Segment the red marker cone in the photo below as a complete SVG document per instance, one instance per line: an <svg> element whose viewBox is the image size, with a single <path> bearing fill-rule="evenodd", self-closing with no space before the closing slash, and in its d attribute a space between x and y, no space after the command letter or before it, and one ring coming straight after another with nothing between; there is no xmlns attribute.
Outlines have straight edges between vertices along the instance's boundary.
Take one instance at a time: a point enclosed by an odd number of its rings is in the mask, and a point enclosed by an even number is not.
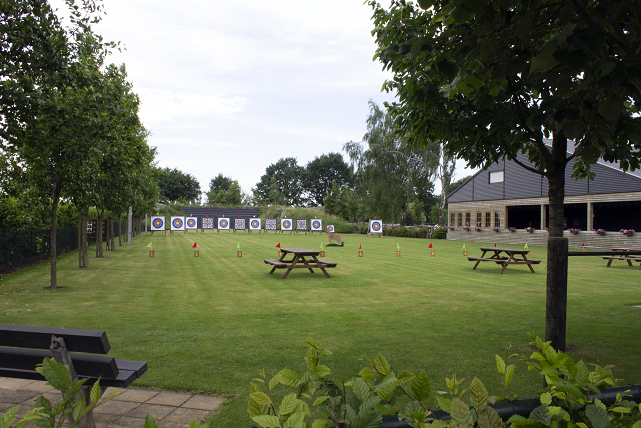
<svg viewBox="0 0 641 428"><path fill-rule="evenodd" d="M359 245L359 250L363 249L362 248L362 244Z"/></svg>
<svg viewBox="0 0 641 428"><path fill-rule="evenodd" d="M430 243L428 248L431 249L433 248L433 245Z"/></svg>
<svg viewBox="0 0 641 428"><path fill-rule="evenodd" d="M494 247L497 247L497 244L495 243Z"/></svg>
<svg viewBox="0 0 641 428"><path fill-rule="evenodd" d="M280 247L280 243L279 242L276 246L276 248L280 248L278 249L282 248Z"/></svg>
<svg viewBox="0 0 641 428"><path fill-rule="evenodd" d="M196 241L192 247L193 248L197 248L197 244Z"/></svg>

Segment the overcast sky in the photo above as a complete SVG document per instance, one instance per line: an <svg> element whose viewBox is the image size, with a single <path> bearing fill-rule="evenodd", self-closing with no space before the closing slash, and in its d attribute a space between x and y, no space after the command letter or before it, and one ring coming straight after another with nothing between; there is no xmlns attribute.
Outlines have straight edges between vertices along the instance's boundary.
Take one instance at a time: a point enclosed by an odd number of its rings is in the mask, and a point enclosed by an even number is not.
<svg viewBox="0 0 641 428"><path fill-rule="evenodd" d="M159 0L103 0L107 14L94 30L106 40L120 41L127 51L112 54L107 62L126 65L129 80L141 99L140 118L151 133L149 144L158 148L157 160L160 167L177 168L198 178L202 192L208 192L210 180L220 173L237 180L248 194L265 172L266 167L284 157L295 157L302 167L319 155L333 152L342 152L343 143L361 140L366 130L369 99L379 104L393 100L393 95L381 92L382 83L391 75L383 72L381 63L372 61L376 47L372 36L371 9L360 0L279 0L271 3L261 0L228 1L212 0L193 0L182 2ZM456 178L467 174L461 170Z"/></svg>

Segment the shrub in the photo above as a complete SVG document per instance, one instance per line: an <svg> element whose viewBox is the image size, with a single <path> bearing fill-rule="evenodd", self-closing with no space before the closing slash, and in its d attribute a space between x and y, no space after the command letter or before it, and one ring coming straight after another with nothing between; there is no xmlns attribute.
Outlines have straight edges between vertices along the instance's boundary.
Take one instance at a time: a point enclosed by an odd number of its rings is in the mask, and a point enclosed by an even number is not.
<svg viewBox="0 0 641 428"><path fill-rule="evenodd" d="M435 229L432 234L432 238L435 239L446 239L447 237L447 228L443 227L441 227L436 229Z"/></svg>
<svg viewBox="0 0 641 428"><path fill-rule="evenodd" d="M359 227L359 233L362 234L367 234L369 227L368 225L363 225Z"/></svg>

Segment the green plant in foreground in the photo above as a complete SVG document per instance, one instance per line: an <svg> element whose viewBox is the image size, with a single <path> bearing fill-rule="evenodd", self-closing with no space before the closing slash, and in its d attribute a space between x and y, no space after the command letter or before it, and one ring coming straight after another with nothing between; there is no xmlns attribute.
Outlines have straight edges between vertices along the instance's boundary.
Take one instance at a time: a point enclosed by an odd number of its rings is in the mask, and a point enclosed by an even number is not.
<svg viewBox="0 0 641 428"><path fill-rule="evenodd" d="M613 403L603 403L599 398L590 400L590 393L601 394L600 388L615 386L616 382L611 372L612 366L597 366L591 373L582 360L575 364L565 353L554 350L549 343L533 336L536 350L530 357L522 357L530 370L535 370L545 377L547 389L540 397L541 405L533 410L528 418L514 414L505 424L492 405L498 400L490 396L484 384L475 377L467 387L463 387L464 379L457 379L456 373L446 379L447 391L436 397L439 408L451 417L447 420L439 419L425 404L430 394L429 380L423 371L417 375L405 370L395 373L381 353L374 358L360 358L369 364L349 381L337 384L326 378L332 371L320 362L321 357L332 353L317 346L311 338L307 340L306 371L302 376L289 369L283 369L267 382L263 369L260 379L253 380L268 386L268 393L262 392L259 384L252 383L249 398L248 413L257 424L265 428L327 428L331 427L372 428L381 426L383 416L396 415L414 428L502 428L508 424L518 428L641 428L641 405L624 398L626 394L617 394ZM514 374L514 365L506 363L518 354L509 354L511 343L506 348L505 359L496 355L497 369L502 378L502 401ZM285 395L277 405L275 390L279 384L295 388L295 392Z"/></svg>
<svg viewBox="0 0 641 428"><path fill-rule="evenodd" d="M77 427L77 423L80 418L86 416L97 404L101 397L99 380L95 382L90 391L90 400L87 404L83 396L75 397L88 379L72 380L68 366L61 364L50 358L45 358L42 364L37 366L36 370L45 377L47 383L56 389L63 392L62 399L54 405L44 396L39 396L33 404L31 409L20 421L16 422L16 414L21 406L17 405L7 411L0 419L0 428L16 428L21 427L29 422L34 422L38 428L60 428L70 414L74 422L70 428ZM143 428L158 428L154 418L147 413ZM197 428L197 422L193 419L188 428ZM113 398L115 394L105 397L106 401Z"/></svg>

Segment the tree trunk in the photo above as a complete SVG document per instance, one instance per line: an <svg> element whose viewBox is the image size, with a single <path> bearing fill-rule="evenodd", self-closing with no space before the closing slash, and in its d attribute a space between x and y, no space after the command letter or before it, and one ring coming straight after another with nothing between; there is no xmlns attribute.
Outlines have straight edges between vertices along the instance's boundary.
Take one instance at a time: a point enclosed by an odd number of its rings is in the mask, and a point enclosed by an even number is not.
<svg viewBox="0 0 641 428"><path fill-rule="evenodd" d="M122 214L119 214L119 246L122 246L122 235L123 231L122 224Z"/></svg>
<svg viewBox="0 0 641 428"><path fill-rule="evenodd" d="M82 243L82 253L83 263L82 261L83 268L89 268L88 246L88 242L87 225L89 220L88 216L89 212L89 207L85 206L83 210L83 220Z"/></svg>
<svg viewBox="0 0 641 428"><path fill-rule="evenodd" d="M78 216L78 258L79 268L82 268L82 224L83 216L81 211L79 211Z"/></svg>
<svg viewBox="0 0 641 428"><path fill-rule="evenodd" d="M546 309L545 340L550 342L555 349L565 352L566 319L567 305L567 264L568 240L563 235L564 201L565 171L567 152L567 138L561 133L555 133L553 137L552 162L547 165L549 191L549 205L550 209L548 250L547 255L547 276Z"/></svg>
<svg viewBox="0 0 641 428"><path fill-rule="evenodd" d="M57 212L61 190L61 180L59 179L55 186L52 204L51 216L50 235L50 281L51 279L50 289L58 289L57 276L57 262L56 239L56 234Z"/></svg>
<svg viewBox="0 0 641 428"><path fill-rule="evenodd" d="M98 226L98 236L97 234L98 240L97 238L98 253L97 257L101 258L104 257L103 246L103 234L104 212L104 208L103 208L100 213L99 217Z"/></svg>
<svg viewBox="0 0 641 428"><path fill-rule="evenodd" d="M110 250L113 251L115 250L114 246L115 242L114 237L114 223L115 219L112 215L112 217L110 217L110 231L111 241Z"/></svg>

